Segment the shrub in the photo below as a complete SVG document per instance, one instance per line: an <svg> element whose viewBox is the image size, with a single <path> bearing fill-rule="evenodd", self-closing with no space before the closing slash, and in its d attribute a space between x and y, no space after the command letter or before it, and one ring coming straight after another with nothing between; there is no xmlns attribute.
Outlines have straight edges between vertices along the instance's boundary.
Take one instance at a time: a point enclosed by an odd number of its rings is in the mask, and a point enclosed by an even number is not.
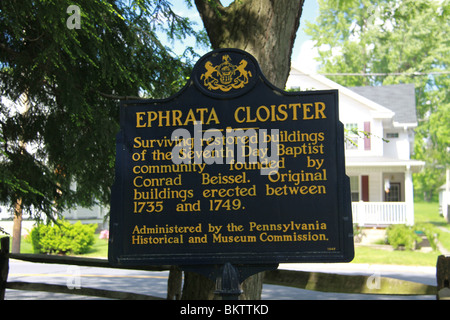
<svg viewBox="0 0 450 320"><path fill-rule="evenodd" d="M430 223L420 223L415 226L416 233L418 232L422 232L427 238L430 244L430 245L433 250L437 250L437 244L438 240L439 232L435 226L434 226Z"/></svg>
<svg viewBox="0 0 450 320"><path fill-rule="evenodd" d="M392 245L394 249L398 249L400 246L404 246L406 249L413 250L415 249L416 244L422 240L414 231L414 229L405 225L392 225L387 228L387 238L390 245Z"/></svg>
<svg viewBox="0 0 450 320"><path fill-rule="evenodd" d="M59 254L66 254L70 253L77 254L81 254L85 253L90 249L94 242L94 234L97 227L97 224L84 225L79 221L74 224L64 220L58 220L56 224L52 225L48 225L40 224L34 228L32 230L30 234L34 252L50 254L54 253Z"/></svg>

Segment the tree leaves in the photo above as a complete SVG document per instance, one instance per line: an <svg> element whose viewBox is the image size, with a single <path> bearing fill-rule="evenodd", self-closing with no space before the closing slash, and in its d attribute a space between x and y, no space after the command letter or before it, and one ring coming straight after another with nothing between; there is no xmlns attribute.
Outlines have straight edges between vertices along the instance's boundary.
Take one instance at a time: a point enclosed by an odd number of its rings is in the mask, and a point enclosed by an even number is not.
<svg viewBox="0 0 450 320"><path fill-rule="evenodd" d="M426 169L415 177L425 182L414 184L418 193L436 194L437 189L443 182L442 173L437 173L450 165L446 148L450 144L443 134L436 134L432 131L438 128L444 132L449 132L450 122L436 120L446 118L443 114L450 102L448 69L450 58L448 54L450 26L449 15L450 1L408 0L397 1L387 0L378 1L370 0L362 0L352 5L338 0L339 6L327 1L320 1L320 13L316 24L309 23L306 32L311 35L319 50L320 72L325 73L357 73L361 76L329 76L332 80L346 86L386 85L404 83L414 83L416 90L416 102L419 125L416 137L415 158L426 160Z"/></svg>
<svg viewBox="0 0 450 320"><path fill-rule="evenodd" d="M0 4L0 92L9 102L2 101L0 120L0 147L3 153L0 159L0 201L12 203L18 197L22 197L24 206L30 208L39 208L52 215L52 206L63 208L78 204L89 206L98 200L109 203L109 190L114 178L115 135L119 128L119 98L144 95L154 98L168 97L183 86L192 66L192 60L174 56L172 51L158 40L158 32L170 32L175 40L196 34L188 19L177 16L172 10L169 2L165 0L103 1L79 0L43 1L26 1L18 5L14 0L2 0ZM70 15L65 11L70 4L80 7L80 28L68 29L66 22ZM26 114L11 109L11 102L19 104L19 98L25 94L29 102L29 108Z"/></svg>

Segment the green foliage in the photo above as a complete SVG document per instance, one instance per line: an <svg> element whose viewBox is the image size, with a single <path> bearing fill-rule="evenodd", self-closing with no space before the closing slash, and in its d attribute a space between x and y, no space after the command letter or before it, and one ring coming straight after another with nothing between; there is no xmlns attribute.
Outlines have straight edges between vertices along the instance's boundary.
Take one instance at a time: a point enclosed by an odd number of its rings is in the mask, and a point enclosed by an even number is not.
<svg viewBox="0 0 450 320"><path fill-rule="evenodd" d="M436 106L434 111L427 116L427 120L420 125L416 131L416 136L414 149L416 158L425 160L426 164L423 171L414 175L415 192L420 195L427 201L438 201L438 188L445 183L445 174L442 174L446 167L450 166L450 153L448 149L450 146L450 103L443 104L436 101Z"/></svg>
<svg viewBox="0 0 450 320"><path fill-rule="evenodd" d="M444 168L450 165L450 153L446 150L450 143L450 92L449 88L450 80L448 67L450 62L448 33L450 33L450 1L410 0L335 0L331 1L319 0L319 15L315 23L308 23L306 33L312 36L319 54L320 72L327 73L350 73L359 75L329 76L332 80L346 86L384 85L406 83L414 83L416 91L416 104L419 123L415 140L414 158L426 161L425 171L414 175L415 194L424 196L424 200L436 199L437 188L444 183Z"/></svg>
<svg viewBox="0 0 450 320"><path fill-rule="evenodd" d="M420 223L415 225L414 229L415 229L416 233L419 232L424 234L427 238L429 242L431 247L433 250L437 250L437 245L439 233L439 231L433 224L429 223Z"/></svg>
<svg viewBox="0 0 450 320"><path fill-rule="evenodd" d="M416 248L416 244L420 243L423 239L418 234L422 234L426 236L433 250L437 250L437 243L439 234L439 230L431 223L418 223L413 227L409 227L405 225L392 225L388 227L387 232L387 240L390 245L392 245L394 249L398 249L400 246L404 246L406 249L413 250Z"/></svg>
<svg viewBox="0 0 450 320"><path fill-rule="evenodd" d="M62 220L58 220L56 224L50 225L40 224L33 228L30 234L34 252L39 253L50 254L54 253L59 254L82 254L87 252L92 246L94 242L94 234L97 227L97 224L84 225L79 221L75 224Z"/></svg>
<svg viewBox="0 0 450 320"><path fill-rule="evenodd" d="M183 57L176 56L169 47L162 44L158 37L166 34L174 41L181 41L191 35L201 43L205 43L204 34L197 36L189 19L178 16L171 8L168 0L94 1L90 0L28 1L1 0L0 5L0 131L0 203L11 204L21 199L23 208L36 212L41 211L51 216L55 208L62 209L76 205L91 206L96 199L104 203L109 203L110 189L114 179L115 136L119 129L119 100L143 97L161 98L170 96L183 86L197 55L192 48L187 48ZM69 5L77 5L81 13L79 29L69 29L66 23L72 14L66 12Z"/></svg>
<svg viewBox="0 0 450 320"><path fill-rule="evenodd" d="M395 249L399 249L400 246L404 246L407 250L414 250L416 246L416 243L420 242L421 238L416 234L413 228L405 225L390 225L387 229L387 238L390 245Z"/></svg>

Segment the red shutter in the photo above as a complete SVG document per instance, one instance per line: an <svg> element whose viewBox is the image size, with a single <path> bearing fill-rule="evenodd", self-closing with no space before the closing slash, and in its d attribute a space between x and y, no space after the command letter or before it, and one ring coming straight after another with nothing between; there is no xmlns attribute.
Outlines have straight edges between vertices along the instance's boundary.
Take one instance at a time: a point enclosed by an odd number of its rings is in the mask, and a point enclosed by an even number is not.
<svg viewBox="0 0 450 320"><path fill-rule="evenodd" d="M361 177L361 200L367 202L369 201L369 177L370 176L364 175L362 176Z"/></svg>
<svg viewBox="0 0 450 320"><path fill-rule="evenodd" d="M364 122L364 130L365 134L364 141L364 150L371 150L371 142L370 135L367 135L371 133L370 128L370 122Z"/></svg>

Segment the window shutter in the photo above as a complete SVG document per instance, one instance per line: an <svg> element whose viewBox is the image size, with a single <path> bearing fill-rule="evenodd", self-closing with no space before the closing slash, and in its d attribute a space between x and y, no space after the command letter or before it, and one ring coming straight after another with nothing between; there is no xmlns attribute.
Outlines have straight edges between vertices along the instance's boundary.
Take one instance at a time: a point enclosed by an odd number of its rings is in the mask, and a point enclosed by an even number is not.
<svg viewBox="0 0 450 320"><path fill-rule="evenodd" d="M365 175L361 176L361 199L362 201L367 202L369 201L369 177L368 175Z"/></svg>
<svg viewBox="0 0 450 320"><path fill-rule="evenodd" d="M364 150L371 150L371 140L369 135L371 131L370 130L370 122L364 122L364 130L365 134L364 139Z"/></svg>

